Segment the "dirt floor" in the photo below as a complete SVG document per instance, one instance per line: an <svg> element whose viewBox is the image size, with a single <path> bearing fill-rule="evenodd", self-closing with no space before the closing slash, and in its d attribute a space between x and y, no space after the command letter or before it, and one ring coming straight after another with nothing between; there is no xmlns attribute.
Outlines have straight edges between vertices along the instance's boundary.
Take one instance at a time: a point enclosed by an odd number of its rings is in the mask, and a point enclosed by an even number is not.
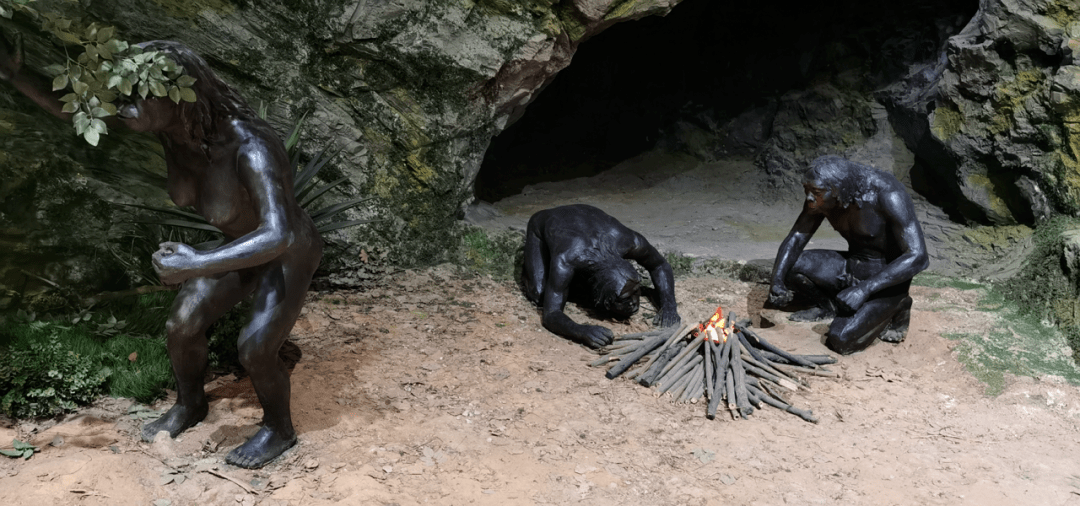
<svg viewBox="0 0 1080 506"><path fill-rule="evenodd" d="M603 369L588 367L596 354L542 330L538 314L513 285L443 267L394 274L379 288L359 293L313 293L291 337L303 354L292 373L295 420L301 443L264 469L251 472L223 464L225 454L253 431L261 413L248 380L221 376L207 386L213 398L209 418L177 439L141 444L136 433L145 413L131 411L128 400L107 399L55 425L27 424L0 429L0 440L30 439L43 450L28 460L0 459L0 504L158 505L479 504L780 504L909 505L1080 504L1080 430L1080 389L1054 377L1010 377L1004 394L991 398L959 362L945 333L983 332L995 324L993 313L973 311L979 290L915 287L912 326L907 340L899 345L880 343L833 366L842 379L810 378L811 388L793 395L794 404L812 410L821 420L815 425L772 408L755 411L747 420L706 419L704 404L676 404L629 380L605 380ZM718 305L759 322L765 286L715 277L687 277L676 281L681 316L695 321L707 318ZM824 353L822 324L794 324L766 310L765 317L780 324L759 331L764 338L796 353ZM618 334L646 329L648 305L630 323L608 323ZM580 322L590 317L571 305L569 315Z"/></svg>

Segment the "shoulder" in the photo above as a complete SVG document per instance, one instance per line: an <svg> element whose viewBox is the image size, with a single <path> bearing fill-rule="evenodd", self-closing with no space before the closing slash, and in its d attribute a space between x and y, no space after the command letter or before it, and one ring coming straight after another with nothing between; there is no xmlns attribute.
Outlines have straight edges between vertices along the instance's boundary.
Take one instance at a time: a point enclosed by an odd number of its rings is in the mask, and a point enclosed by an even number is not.
<svg viewBox="0 0 1080 506"><path fill-rule="evenodd" d="M255 121L233 118L227 124L222 133L224 142L230 145L235 149L238 163L245 164L250 164L256 167L265 166L276 166L282 164L288 164L288 158L281 140L269 125L260 120Z"/></svg>

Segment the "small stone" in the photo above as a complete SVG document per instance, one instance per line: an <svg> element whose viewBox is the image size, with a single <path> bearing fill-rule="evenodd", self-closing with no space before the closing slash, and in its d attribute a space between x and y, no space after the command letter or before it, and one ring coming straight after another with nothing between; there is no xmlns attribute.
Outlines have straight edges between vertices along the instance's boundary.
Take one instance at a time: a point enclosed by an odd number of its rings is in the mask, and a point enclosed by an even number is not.
<svg viewBox="0 0 1080 506"><path fill-rule="evenodd" d="M318 460L313 458L308 460L304 463L304 467L307 469L312 470L318 468L320 464Z"/></svg>

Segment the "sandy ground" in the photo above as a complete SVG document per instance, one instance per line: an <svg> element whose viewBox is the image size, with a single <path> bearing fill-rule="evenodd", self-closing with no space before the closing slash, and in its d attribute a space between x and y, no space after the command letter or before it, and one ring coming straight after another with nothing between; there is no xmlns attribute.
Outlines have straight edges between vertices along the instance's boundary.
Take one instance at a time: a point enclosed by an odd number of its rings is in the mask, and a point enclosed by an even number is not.
<svg viewBox="0 0 1080 506"><path fill-rule="evenodd" d="M17 437L43 448L29 460L0 459L0 504L183 505L645 504L836 505L1080 505L1080 389L1056 377L1008 377L1004 393L993 397L964 369L947 334L986 334L999 325L994 314L975 310L979 291L916 287L911 332L901 345L879 343L834 365L840 379L810 378L811 388L792 395L796 406L811 409L821 419L817 425L767 407L742 420L706 418L704 404L679 404L625 379L606 380L603 369L588 367L596 354L542 330L538 313L512 284L441 267L395 274L366 291L313 293L290 338L303 355L292 371L294 417L301 443L262 470L243 470L223 464L226 453L254 431L261 411L246 378L218 377L206 385L213 398L209 418L177 439L142 444L136 434L146 414L122 399L107 399L62 420L0 425L0 446ZM521 195L472 210L470 219L493 230L521 229L531 212L556 205L583 201L603 208L665 250L691 255L768 263L798 211L798 196L762 188L749 161L711 164L647 154L595 178L532 186ZM766 286L713 276L677 278L676 291L682 318L700 322L719 305L760 324ZM775 344L798 353L823 354L823 324L794 324L766 311L766 320L779 323L759 332ZM919 205L936 271L950 273L964 268L946 236L957 230L930 207ZM652 311L647 305L630 323L608 323L618 334L646 329ZM835 232L824 230L815 240L815 247L844 248ZM592 318L573 305L568 312L579 323Z"/></svg>
<svg viewBox="0 0 1080 506"><path fill-rule="evenodd" d="M224 455L252 431L261 414L248 380L222 376L207 385L213 398L209 418L177 439L145 444L137 440L138 416L129 415L129 401L108 399L53 426L29 423L0 430L0 440L31 439L44 450L29 460L0 460L0 504L158 505L487 504L744 504L943 505L1080 504L1080 430L1080 389L1055 378L1011 378L1004 394L991 398L955 358L947 333L984 331L994 325L993 314L973 311L978 291L916 287L911 333L901 345L879 343L834 365L841 379L809 378L811 388L793 395L795 405L813 410L821 421L816 425L771 408L755 411L747 420L707 419L703 404L677 404L625 379L606 380L603 369L587 366L596 354L543 331L537 311L509 284L441 268L397 273L376 289L360 293L314 293L291 337L304 355L292 372L294 412L301 443L264 469L251 471L224 465ZM693 320L708 318L717 304L758 321L765 286L711 277L688 277L676 281L681 316ZM764 338L798 353L824 353L822 324L793 324L773 316L781 324L759 330ZM630 322L608 324L619 334L646 328L649 306ZM568 314L580 322L590 317L572 305Z"/></svg>

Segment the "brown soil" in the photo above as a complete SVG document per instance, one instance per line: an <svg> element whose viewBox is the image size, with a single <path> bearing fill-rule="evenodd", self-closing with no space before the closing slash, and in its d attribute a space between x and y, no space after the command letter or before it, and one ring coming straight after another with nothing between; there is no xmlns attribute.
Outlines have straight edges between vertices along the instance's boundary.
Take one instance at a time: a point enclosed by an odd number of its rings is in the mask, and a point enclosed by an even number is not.
<svg viewBox="0 0 1080 506"><path fill-rule="evenodd" d="M943 505L1080 504L1079 430L1080 389L1053 378L1010 378L1004 394L993 398L958 362L944 333L985 331L995 325L992 314L974 311L977 291L916 287L911 332L900 345L880 343L831 367L843 373L840 380L810 378L812 389L793 395L795 405L812 409L821 421L816 425L771 408L755 411L747 420L706 419L703 404L675 404L628 380L606 380L602 369L587 366L596 354L542 330L538 314L513 285L462 274L443 267L395 274L376 289L360 293L314 293L291 337L303 354L292 373L294 418L301 437L299 445L260 471L241 470L224 464L224 455L254 429L261 413L248 381L223 376L207 385L213 397L209 418L174 441L138 442L139 419L128 414L129 400L107 399L53 426L29 423L0 430L0 441L29 438L43 450L28 460L0 459L0 504L158 505L483 504L743 504ZM692 321L707 318L718 305L759 322L764 287L710 276L676 280L681 316ZM759 330L763 337L798 353L824 353L821 324L794 324L766 311L766 319L783 323ZM631 323L608 323L618 334L647 328L648 306ZM591 317L571 306L570 317L583 322Z"/></svg>

